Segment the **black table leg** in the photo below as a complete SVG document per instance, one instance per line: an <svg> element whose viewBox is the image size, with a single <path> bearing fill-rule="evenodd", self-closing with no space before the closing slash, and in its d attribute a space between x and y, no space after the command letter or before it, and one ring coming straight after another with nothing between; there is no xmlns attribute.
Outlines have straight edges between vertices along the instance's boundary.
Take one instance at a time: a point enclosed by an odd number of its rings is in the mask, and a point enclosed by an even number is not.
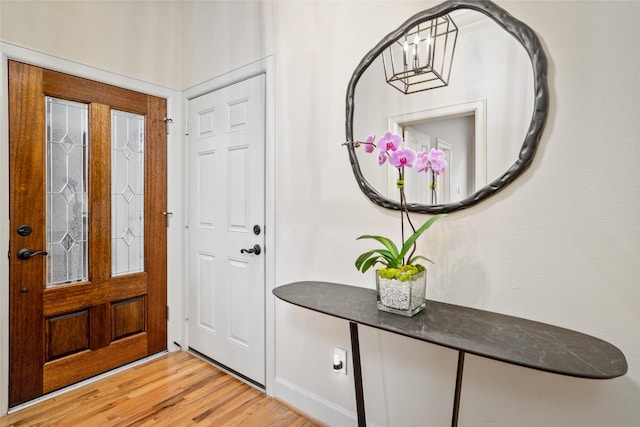
<svg viewBox="0 0 640 427"><path fill-rule="evenodd" d="M451 427L457 427L458 423L458 419L461 393L462 382L464 363L465 354L463 351L459 351L458 359L456 380L453 410Z"/></svg>
<svg viewBox="0 0 640 427"><path fill-rule="evenodd" d="M356 403L358 427L366 427L366 423L364 401L362 379L360 354L357 322L350 322L350 332L354 379Z"/></svg>
<svg viewBox="0 0 640 427"><path fill-rule="evenodd" d="M350 321L350 328L351 344L353 367L356 403L358 427L366 427L366 423L362 377L358 330L357 323ZM457 427L458 421L461 393L463 375L465 352L459 350L457 367L455 391L451 427Z"/></svg>

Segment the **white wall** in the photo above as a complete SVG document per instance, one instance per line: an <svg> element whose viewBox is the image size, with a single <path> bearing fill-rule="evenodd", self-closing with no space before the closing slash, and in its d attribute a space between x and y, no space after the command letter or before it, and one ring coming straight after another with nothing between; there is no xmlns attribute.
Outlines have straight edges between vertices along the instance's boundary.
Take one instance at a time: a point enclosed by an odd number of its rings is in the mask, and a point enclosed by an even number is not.
<svg viewBox="0 0 640 427"><path fill-rule="evenodd" d="M549 81L552 95L550 119L532 168L503 192L471 210L450 215L430 231L427 254L438 262L429 274L429 298L491 310L550 323L598 336L622 348L631 367L625 377L607 381L589 381L543 373L474 357L467 357L460 425L635 425L640 417L640 347L639 324L640 218L639 130L638 2L550 2L520 1L499 3L515 16L529 24L540 36L550 58ZM204 3L183 10L184 23L194 27L183 39L186 51L199 52L197 57L185 57L184 87L272 52L277 54L277 238L276 285L299 280L323 280L373 287L373 276L357 274L352 262L367 246L354 238L367 232L394 233L398 226L396 214L376 208L357 190L344 149L344 98L348 79L360 59L379 39L413 13L436 3L432 2L314 2ZM367 412L371 422L389 425L449 425L456 353L361 328ZM339 410L330 417L325 410L330 405L355 410L351 379L332 374L330 363L333 346L348 347L347 323L278 302L276 321L276 395L337 425L343 422Z"/></svg>
<svg viewBox="0 0 640 427"><path fill-rule="evenodd" d="M181 71L180 62L175 60L181 55L181 40L180 36L181 14L180 2L170 1L108 1L104 0L82 1L24 1L0 0L0 36L2 40L52 55L173 89L180 89Z"/></svg>
<svg viewBox="0 0 640 427"><path fill-rule="evenodd" d="M549 80L552 95L550 118L533 166L510 187L474 208L448 216L429 231L423 251L437 263L430 271L428 297L559 325L600 337L619 347L627 356L629 371L624 377L606 381L582 380L544 373L471 356L467 357L459 425L540 426L633 426L640 417L640 182L639 159L640 39L637 28L640 12L639 2L587 2L499 1L500 5L537 31L550 57ZM277 115L276 285L302 280L325 280L373 288L373 276L357 273L352 262L367 246L353 239L360 234L375 232L393 234L398 228L397 213L376 208L360 193L353 178L344 146L344 99L347 83L360 58L381 38L415 12L436 4L432 1L411 2L397 1L355 1L183 2L180 10L182 70L150 40L144 44L150 59L131 66L103 42L95 53L69 43L63 46L43 40L47 34L33 35L29 26L4 30L9 20L28 17L48 21L35 5L27 16L21 7L2 1L2 39L152 82L184 89L275 52L277 59ZM456 357L453 351L360 327L367 415L377 425L449 425ZM348 413L355 410L351 377L337 376L330 370L333 346L348 348L348 323L276 302L276 395L332 425L347 425ZM151 31L158 31L155 21L143 23ZM181 179L174 169L169 176L174 183Z"/></svg>

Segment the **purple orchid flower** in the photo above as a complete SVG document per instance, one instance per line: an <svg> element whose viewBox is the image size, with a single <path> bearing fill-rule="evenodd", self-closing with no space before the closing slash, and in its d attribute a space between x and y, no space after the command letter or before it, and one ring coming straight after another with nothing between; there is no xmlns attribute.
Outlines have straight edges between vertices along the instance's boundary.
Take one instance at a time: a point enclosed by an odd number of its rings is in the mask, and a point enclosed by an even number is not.
<svg viewBox="0 0 640 427"><path fill-rule="evenodd" d="M414 168L415 168L417 172L428 172L430 165L429 167L429 162L427 153L423 151L421 151L416 154L416 159L414 163Z"/></svg>
<svg viewBox="0 0 640 427"><path fill-rule="evenodd" d="M374 150L375 145L374 144L375 139L375 135L370 135L366 140L364 146L364 148L365 152L370 153L372 153Z"/></svg>
<svg viewBox="0 0 640 427"><path fill-rule="evenodd" d="M378 140L377 145L380 151L396 151L402 143L402 137L399 135L393 134L388 131Z"/></svg>
<svg viewBox="0 0 640 427"><path fill-rule="evenodd" d="M411 149L407 148L408 149L399 149L391 153L389 159L390 163L397 168L406 167L413 167L414 162L417 156L415 151Z"/></svg>
<svg viewBox="0 0 640 427"><path fill-rule="evenodd" d="M432 148L430 152L427 154L427 158L430 165L431 169L435 174L435 175L439 175L444 172L447 167L447 163L445 159L445 154L443 151Z"/></svg>
<svg viewBox="0 0 640 427"><path fill-rule="evenodd" d="M386 162L387 156L386 152L380 151L378 155L378 163L379 165L383 165Z"/></svg>

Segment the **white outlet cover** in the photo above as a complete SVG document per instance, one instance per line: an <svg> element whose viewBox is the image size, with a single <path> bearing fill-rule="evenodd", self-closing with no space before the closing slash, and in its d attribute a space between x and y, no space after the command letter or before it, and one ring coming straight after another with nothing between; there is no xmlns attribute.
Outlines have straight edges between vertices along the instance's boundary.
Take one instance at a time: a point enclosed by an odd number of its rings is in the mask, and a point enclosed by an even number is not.
<svg viewBox="0 0 640 427"><path fill-rule="evenodd" d="M334 358L337 356L342 363L342 368L338 370L334 370L334 372L339 373L346 375L347 373L347 354L346 350L336 347L334 349ZM332 367L333 365L333 358L332 360Z"/></svg>

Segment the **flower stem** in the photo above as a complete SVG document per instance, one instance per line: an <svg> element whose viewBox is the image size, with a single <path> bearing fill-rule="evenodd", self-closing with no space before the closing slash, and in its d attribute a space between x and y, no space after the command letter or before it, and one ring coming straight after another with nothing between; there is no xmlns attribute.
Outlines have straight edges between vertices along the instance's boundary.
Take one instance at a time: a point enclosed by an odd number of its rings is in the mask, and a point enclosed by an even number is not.
<svg viewBox="0 0 640 427"><path fill-rule="evenodd" d="M414 234L416 230L414 226L410 219L409 212L406 205L406 199L403 190L401 198L403 199L402 204L404 207L406 217L408 222ZM402 261L405 265L413 256L415 252L417 247L417 243L415 241L412 246L412 249L406 261ZM403 241L403 247L404 245L404 239Z"/></svg>
<svg viewBox="0 0 640 427"><path fill-rule="evenodd" d="M397 186L399 190L400 196L400 203L401 207L400 211L401 229L401 240L403 247L405 242L404 235L404 207L405 203L404 196L404 168L399 168L398 170L399 176L397 182Z"/></svg>
<svg viewBox="0 0 640 427"><path fill-rule="evenodd" d="M410 219L409 212L407 207L406 198L404 190L404 167L398 169L399 175L398 183L398 187L400 192L400 202L401 210L400 208L401 224L401 235L402 247L405 243L404 234L404 217L405 215L407 220L414 234L416 230L414 226ZM410 253L408 258L404 259L402 263L406 265L407 261L411 259L416 250L417 244L414 242L411 253Z"/></svg>
<svg viewBox="0 0 640 427"><path fill-rule="evenodd" d="M437 205L438 204L437 200L436 183L436 177L434 172L433 170L431 171L432 179L431 187L432 193L432 203L433 205Z"/></svg>

